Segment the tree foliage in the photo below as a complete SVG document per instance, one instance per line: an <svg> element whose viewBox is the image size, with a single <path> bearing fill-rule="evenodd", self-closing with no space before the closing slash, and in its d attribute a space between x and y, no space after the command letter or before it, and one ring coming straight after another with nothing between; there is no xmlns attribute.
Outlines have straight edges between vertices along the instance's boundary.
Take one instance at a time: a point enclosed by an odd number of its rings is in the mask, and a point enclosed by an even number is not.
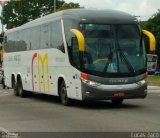
<svg viewBox="0 0 160 138"><path fill-rule="evenodd" d="M54 0L22 0L20 1L11 1L6 4L3 9L3 22L4 26L5 24L7 25L6 28L11 28L19 26L27 22L35 19L42 16L52 13L54 10ZM59 9L64 3L64 1L62 0L56 0L56 8Z"/></svg>
<svg viewBox="0 0 160 138"><path fill-rule="evenodd" d="M155 54L157 54L159 58L159 64L160 62L160 9L156 12L158 13L156 13L147 21L141 23L142 28L147 30L153 33L156 39L156 49ZM148 53L150 52L148 51L147 51ZM147 47L149 47L148 45Z"/></svg>
<svg viewBox="0 0 160 138"><path fill-rule="evenodd" d="M59 8L58 11L65 10L65 9L69 9L80 8L80 7L79 3L75 3L71 2L72 3L65 3L62 5L63 6Z"/></svg>

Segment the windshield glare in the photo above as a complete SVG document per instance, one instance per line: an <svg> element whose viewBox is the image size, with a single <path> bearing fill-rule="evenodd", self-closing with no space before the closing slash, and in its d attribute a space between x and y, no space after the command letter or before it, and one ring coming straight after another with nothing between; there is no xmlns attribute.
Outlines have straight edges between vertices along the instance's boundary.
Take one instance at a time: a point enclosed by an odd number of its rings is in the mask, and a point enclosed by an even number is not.
<svg viewBox="0 0 160 138"><path fill-rule="evenodd" d="M80 24L80 29L84 35L85 36L86 50L83 55L83 59L84 69L91 71L93 71L105 73L132 73L140 70L145 69L146 64L145 51L144 46L142 43L141 38L140 31L137 25L110 25L90 24Z"/></svg>

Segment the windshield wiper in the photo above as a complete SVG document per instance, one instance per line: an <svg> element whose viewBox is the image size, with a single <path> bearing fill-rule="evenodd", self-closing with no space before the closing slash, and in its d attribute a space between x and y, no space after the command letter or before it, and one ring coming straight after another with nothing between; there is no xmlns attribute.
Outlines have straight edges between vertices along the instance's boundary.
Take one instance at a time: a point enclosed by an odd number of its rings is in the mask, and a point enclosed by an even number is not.
<svg viewBox="0 0 160 138"><path fill-rule="evenodd" d="M133 67L129 61L128 60L123 51L122 51L118 41L117 39L118 50L120 54L120 57L123 59L127 66L130 72L135 74L135 71Z"/></svg>
<svg viewBox="0 0 160 138"><path fill-rule="evenodd" d="M130 71L130 72L135 73L135 71L133 67L130 62L129 62L127 58L123 52L124 51L119 50L121 58L123 58L125 62L126 63L128 68Z"/></svg>

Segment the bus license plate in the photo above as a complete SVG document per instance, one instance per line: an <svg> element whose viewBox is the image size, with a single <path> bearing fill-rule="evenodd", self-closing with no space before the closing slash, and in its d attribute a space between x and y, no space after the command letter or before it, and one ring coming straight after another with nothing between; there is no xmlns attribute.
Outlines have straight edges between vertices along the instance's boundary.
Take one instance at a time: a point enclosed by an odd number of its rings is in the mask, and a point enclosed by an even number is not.
<svg viewBox="0 0 160 138"><path fill-rule="evenodd" d="M114 96L117 97L124 97L125 95L125 93L123 92L118 92L114 93Z"/></svg>

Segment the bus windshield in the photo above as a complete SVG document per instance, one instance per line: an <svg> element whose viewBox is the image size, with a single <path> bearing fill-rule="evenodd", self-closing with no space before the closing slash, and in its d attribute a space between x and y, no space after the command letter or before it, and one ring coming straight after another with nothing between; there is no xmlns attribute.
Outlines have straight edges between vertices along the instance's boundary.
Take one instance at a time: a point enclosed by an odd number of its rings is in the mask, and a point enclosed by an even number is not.
<svg viewBox="0 0 160 138"><path fill-rule="evenodd" d="M133 24L134 25L114 25L94 24L80 24L80 29L82 32L85 38L86 49L83 55L83 64L84 70L91 72L92 72L92 74L98 73L105 74L134 74L143 71L145 72L146 68L146 57L145 50L140 31L138 26Z"/></svg>

